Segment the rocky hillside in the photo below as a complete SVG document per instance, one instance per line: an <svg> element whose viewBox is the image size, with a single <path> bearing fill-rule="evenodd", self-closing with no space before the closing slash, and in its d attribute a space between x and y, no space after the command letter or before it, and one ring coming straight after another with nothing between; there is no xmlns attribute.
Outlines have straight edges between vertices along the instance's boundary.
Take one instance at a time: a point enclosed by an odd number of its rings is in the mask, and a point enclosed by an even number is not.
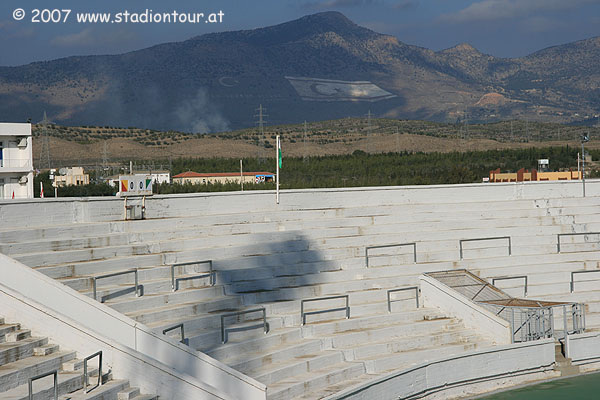
<svg viewBox="0 0 600 400"><path fill-rule="evenodd" d="M379 117L422 119L438 121L490 121L515 117L558 122L569 122L593 114L600 104L600 39L596 38L542 50L524 58L502 59L483 54L468 44L437 52L403 43L393 37L377 33L357 25L339 13L327 12L308 16L278 25L254 30L208 34L177 43L168 43L120 55L73 57L15 67L0 67L0 121L40 120L44 109L54 122L70 125L104 125L198 132L216 132L254 126L256 109L261 104L267 108L267 124L279 124L363 116L369 111Z"/></svg>

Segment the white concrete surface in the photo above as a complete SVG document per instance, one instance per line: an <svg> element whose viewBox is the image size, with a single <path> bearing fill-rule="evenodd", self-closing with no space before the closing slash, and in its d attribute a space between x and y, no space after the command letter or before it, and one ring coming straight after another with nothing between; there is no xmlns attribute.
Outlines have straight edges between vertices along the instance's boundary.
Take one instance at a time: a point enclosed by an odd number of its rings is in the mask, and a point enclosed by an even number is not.
<svg viewBox="0 0 600 400"><path fill-rule="evenodd" d="M421 275L419 279L423 303L425 307L437 307L447 315L461 319L465 325L481 335L488 338L498 345L507 344L511 344L511 332L510 323L495 315L491 312L478 305L460 293L429 276Z"/></svg>
<svg viewBox="0 0 600 400"><path fill-rule="evenodd" d="M573 364L577 365L595 363L600 362L600 332L596 331L587 333L568 335L565 341L565 357L571 359Z"/></svg>
<svg viewBox="0 0 600 400"><path fill-rule="evenodd" d="M378 378L370 382L346 389L325 398L327 400L349 399L356 400L388 400L402 398L419 397L449 389L458 386L466 386L486 380L515 376L525 373L530 374L551 369L555 359L554 339L547 339L538 341L500 346L489 349L474 351L452 356L429 362Z"/></svg>
<svg viewBox="0 0 600 400"><path fill-rule="evenodd" d="M364 207L369 206L377 207L393 204L421 204L433 207L441 202L447 207L454 203L477 202L499 202L509 200L525 200L550 202L546 199L578 198L581 194L581 183L576 181L559 181L555 182L536 182L481 184L443 185L391 187L322 189L290 190L282 191L280 205L275 205L275 193L268 191L257 191L169 195L154 195L146 200L146 218L185 217L195 215L227 213L263 213L267 215L275 210L298 210L332 208ZM110 221L123 219L123 200L118 198L84 198L48 199L8 201L0 202L0 218L4 223L3 229L9 227L40 226L56 224ZM588 197L600 196L600 180L587 180L586 185L586 193ZM21 218L27 214L27 219Z"/></svg>
<svg viewBox="0 0 600 400"><path fill-rule="evenodd" d="M0 201L5 200L33 198L33 168L31 124L27 123L0 123Z"/></svg>
<svg viewBox="0 0 600 400"><path fill-rule="evenodd" d="M205 355L164 336L155 333L148 328L101 304L88 298L44 275L3 255L0 255L0 271L1 285L21 294L23 298L27 298L73 321L78 321L73 327L86 328L115 343L124 348L128 347L148 356L146 363L153 358L184 375L196 377L191 383L212 396L217 396L222 392L229 398L235 398L242 393L246 399L265 399L265 386L260 383ZM130 372L144 374L143 364ZM34 324L35 317L25 322ZM68 335L68 328L61 335ZM56 323L63 318L57 317Z"/></svg>

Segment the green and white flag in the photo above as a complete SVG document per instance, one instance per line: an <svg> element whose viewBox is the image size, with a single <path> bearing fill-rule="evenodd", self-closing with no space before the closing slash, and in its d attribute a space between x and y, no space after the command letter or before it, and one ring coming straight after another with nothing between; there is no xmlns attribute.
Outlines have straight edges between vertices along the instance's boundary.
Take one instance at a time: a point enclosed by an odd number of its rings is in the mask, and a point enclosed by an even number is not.
<svg viewBox="0 0 600 400"><path fill-rule="evenodd" d="M277 142L278 148L278 162L279 168L282 168L282 156L281 143L278 137L278 144Z"/></svg>

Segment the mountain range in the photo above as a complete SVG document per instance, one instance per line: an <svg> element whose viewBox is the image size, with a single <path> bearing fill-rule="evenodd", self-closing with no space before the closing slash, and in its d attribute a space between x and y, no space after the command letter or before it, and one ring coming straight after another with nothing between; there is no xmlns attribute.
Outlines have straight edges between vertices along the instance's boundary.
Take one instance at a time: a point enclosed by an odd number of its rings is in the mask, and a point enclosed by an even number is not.
<svg viewBox="0 0 600 400"><path fill-rule="evenodd" d="M77 56L13 67L0 67L0 121L40 120L44 110L54 122L69 125L98 125L147 128L191 132L215 132L254 126L258 119L256 110L261 104L266 110L262 118L270 125L372 115L379 117L441 121L491 121L516 118L569 123L594 114L600 107L600 37L548 48L521 58L497 58L480 52L466 43L438 52L404 43L392 36L381 34L357 25L338 12L323 12L274 26L251 30L206 34L181 42L167 43L119 55Z"/></svg>

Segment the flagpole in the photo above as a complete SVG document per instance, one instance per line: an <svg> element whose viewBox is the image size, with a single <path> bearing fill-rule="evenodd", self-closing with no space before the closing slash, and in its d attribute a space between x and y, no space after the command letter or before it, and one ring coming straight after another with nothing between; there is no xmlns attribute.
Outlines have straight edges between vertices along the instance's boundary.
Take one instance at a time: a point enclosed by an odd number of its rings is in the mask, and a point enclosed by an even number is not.
<svg viewBox="0 0 600 400"><path fill-rule="evenodd" d="M279 172L280 152L280 137L281 136L277 135L276 140L276 203L279 204Z"/></svg>

